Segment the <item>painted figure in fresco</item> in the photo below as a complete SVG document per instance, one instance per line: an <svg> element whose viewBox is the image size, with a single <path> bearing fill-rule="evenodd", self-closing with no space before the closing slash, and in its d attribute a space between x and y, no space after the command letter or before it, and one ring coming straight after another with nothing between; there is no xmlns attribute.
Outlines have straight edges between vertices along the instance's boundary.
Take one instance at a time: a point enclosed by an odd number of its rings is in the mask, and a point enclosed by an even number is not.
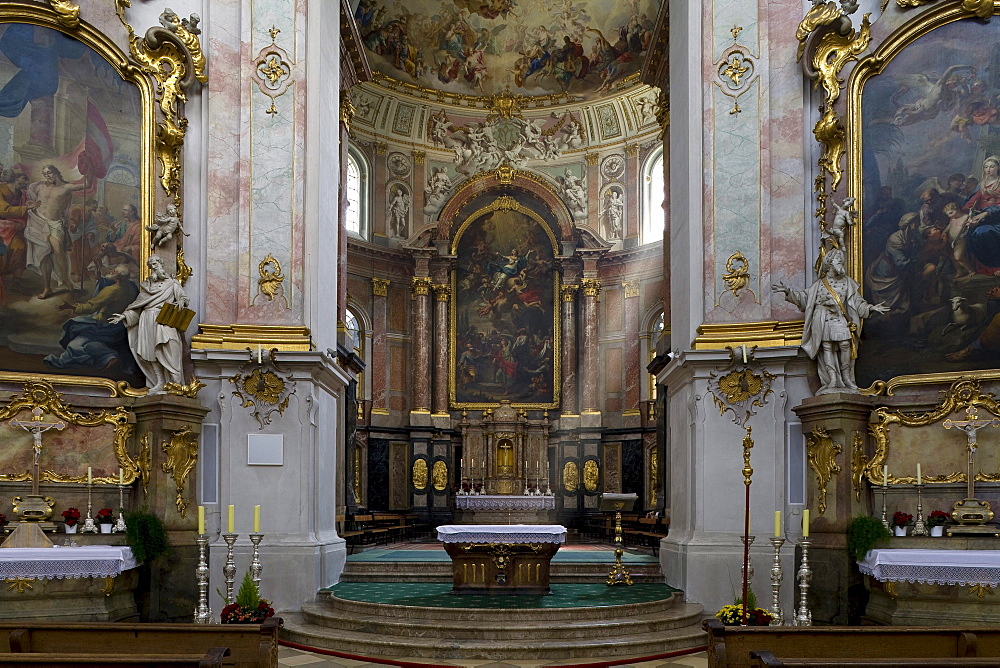
<svg viewBox="0 0 1000 668"><path fill-rule="evenodd" d="M180 283L166 272L161 259L156 255L151 255L146 263L150 272L147 280L141 284L139 296L123 311L108 318L110 323L124 323L128 331L128 341L136 362L146 378L150 394L164 394L164 385L169 382L184 384L183 363L183 342L182 333L174 327L158 323L157 319L163 306L169 303L187 308L189 300Z"/></svg>
<svg viewBox="0 0 1000 668"><path fill-rule="evenodd" d="M904 215L900 218L897 231L890 235L882 253L866 270L865 280L874 298L885 304L892 315L902 315L909 311L911 303L911 284L913 267L920 252L922 244L921 236L918 230L919 218L915 211Z"/></svg>
<svg viewBox="0 0 1000 668"><path fill-rule="evenodd" d="M958 204L950 203L944 207L944 212L949 218L950 222L945 231L952 251L952 259L956 272L956 277L968 276L976 273L966 257L967 233L971 224L969 213L963 213Z"/></svg>
<svg viewBox="0 0 1000 668"><path fill-rule="evenodd" d="M963 205L963 211L970 212L969 224L971 228L967 235L966 246L968 253L975 262L979 273L997 275L1000 270L1000 156L993 155L986 158L983 164L983 178L978 188Z"/></svg>
<svg viewBox="0 0 1000 668"><path fill-rule="evenodd" d="M42 170L43 181L32 183L28 190L28 216L25 237L27 244L27 266L42 275L44 288L38 298L46 299L55 294L52 283L53 273L58 281L57 288L61 291L72 290L69 273L69 256L68 209L74 192L85 190L90 187L89 177L86 184L70 184L64 180L59 169L52 165L46 165Z"/></svg>
<svg viewBox="0 0 1000 668"><path fill-rule="evenodd" d="M3 282L5 277L9 277L12 285L21 278L26 268L27 248L24 233L26 226L28 209L26 192L29 182L27 175L20 173L13 173L11 182L0 183L0 241L6 248L6 252L0 256L0 305L6 304L6 292Z"/></svg>
<svg viewBox="0 0 1000 668"><path fill-rule="evenodd" d="M62 337L59 342L65 350L59 355L48 355L43 360L45 365L58 369L85 368L108 370L117 365L123 373L134 374L138 370L128 346L128 334L125 326L119 322L111 322L110 315L126 310L139 294L139 290L130 279L130 272L125 266L119 265L111 273L113 280L91 299L85 302L74 304L66 302L59 306L59 310L72 310L75 316L64 323Z"/></svg>
<svg viewBox="0 0 1000 668"><path fill-rule="evenodd" d="M109 231L107 240L114 243L118 250L134 258L140 257L142 227L136 206L129 203L123 207L122 219L113 230Z"/></svg>
<svg viewBox="0 0 1000 668"><path fill-rule="evenodd" d="M793 290L780 281L772 286L773 291L784 293L786 300L794 304L805 313L805 322L801 347L810 357L816 360L820 384L817 394L837 392L858 392L854 370L858 344L863 320L873 313L885 313L890 309L884 304L869 305L859 294L859 286L847 275L844 253L835 248L826 252L819 270L819 278L805 291Z"/></svg>
<svg viewBox="0 0 1000 668"><path fill-rule="evenodd" d="M905 77L907 85L895 94L894 98L913 90L917 91L919 98L913 102L898 107L892 121L894 125L903 126L935 118L941 111L950 111L956 108L964 91L963 84L963 77L957 74L959 71L970 70L975 74L975 68L969 65L955 65L950 67L934 82L924 72Z"/></svg>

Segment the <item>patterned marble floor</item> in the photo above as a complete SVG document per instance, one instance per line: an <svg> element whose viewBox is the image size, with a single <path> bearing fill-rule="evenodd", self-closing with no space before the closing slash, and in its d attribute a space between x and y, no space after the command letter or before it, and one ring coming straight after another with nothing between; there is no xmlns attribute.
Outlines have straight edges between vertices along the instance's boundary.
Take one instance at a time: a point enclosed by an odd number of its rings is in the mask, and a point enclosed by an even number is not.
<svg viewBox="0 0 1000 668"><path fill-rule="evenodd" d="M540 661L501 662L485 660L464 660L460 663L433 663L427 659L395 659L390 663L375 663L367 661L341 658L314 653L289 647L282 646L279 650L279 666L307 666L311 668L321 668L373 666L407 666L413 668L442 668L447 667L470 668L543 668L559 666L586 666L592 668L612 665L618 668L708 668L707 656L704 651L670 658L631 663L590 663L585 659L575 659L571 661L556 663Z"/></svg>

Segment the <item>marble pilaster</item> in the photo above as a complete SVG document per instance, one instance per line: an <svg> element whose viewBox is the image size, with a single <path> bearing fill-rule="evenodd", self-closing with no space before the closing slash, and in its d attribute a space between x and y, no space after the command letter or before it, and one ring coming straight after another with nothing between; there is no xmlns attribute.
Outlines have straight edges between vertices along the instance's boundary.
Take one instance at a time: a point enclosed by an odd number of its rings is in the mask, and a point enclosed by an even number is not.
<svg viewBox="0 0 1000 668"><path fill-rule="evenodd" d="M578 396L577 356L576 297L579 285L563 285L561 289L562 315L562 377L561 406L562 414L566 416L578 414L579 409Z"/></svg>
<svg viewBox="0 0 1000 668"><path fill-rule="evenodd" d="M598 299L601 289L601 282L595 278L585 278L582 282L582 290L583 294L581 314L582 326L581 346L582 352L581 367L581 401L583 414L600 414L599 391L599 357L598 353L599 335L599 312Z"/></svg>
<svg viewBox="0 0 1000 668"><path fill-rule="evenodd" d="M598 168L599 158L599 154L595 153L589 153L585 155L586 165L585 169L588 198L587 218L595 229L599 229L599 222L600 217L599 213L601 204L598 195L600 188L600 171Z"/></svg>
<svg viewBox="0 0 1000 668"><path fill-rule="evenodd" d="M375 142L375 154L372 161L373 191L376 201L386 201L386 188L388 176L386 159L387 145L382 142ZM373 222L372 233L373 238L378 237L387 238L389 234L386 228L387 215L382 211L373 210L371 218Z"/></svg>
<svg viewBox="0 0 1000 668"><path fill-rule="evenodd" d="M427 186L426 165L426 152L422 150L414 150L412 154L413 202L413 207L414 229L419 228L426 219L421 213L419 218L416 209L422 209L426 204L423 195L423 189Z"/></svg>
<svg viewBox="0 0 1000 668"><path fill-rule="evenodd" d="M639 414L640 388L640 383L643 378L640 359L639 320L639 305L640 285L639 281L630 281L623 283L624 293L624 321L625 341L624 360L625 392L623 410L623 416L634 416Z"/></svg>
<svg viewBox="0 0 1000 668"><path fill-rule="evenodd" d="M388 396L387 385L388 357L387 338L388 320L387 316L388 308L388 294L389 280L380 278L372 278L372 325L370 378L371 388L372 412L378 414L388 414Z"/></svg>
<svg viewBox="0 0 1000 668"><path fill-rule="evenodd" d="M451 286L444 284L435 284L433 287L435 299L434 328L434 351L433 412L437 415L448 415L448 409L449 316L449 303L451 295Z"/></svg>
<svg viewBox="0 0 1000 668"><path fill-rule="evenodd" d="M430 362L431 352L430 329L430 304L431 278L424 276L417 276L412 279L413 319L412 347L413 373L412 413L430 413Z"/></svg>
<svg viewBox="0 0 1000 668"><path fill-rule="evenodd" d="M623 238L628 241L625 248L633 247L638 244L639 232L639 215L641 208L640 204L643 184L640 173L639 154L639 144L627 144L625 148L626 157L624 182L626 186L625 196L626 202Z"/></svg>

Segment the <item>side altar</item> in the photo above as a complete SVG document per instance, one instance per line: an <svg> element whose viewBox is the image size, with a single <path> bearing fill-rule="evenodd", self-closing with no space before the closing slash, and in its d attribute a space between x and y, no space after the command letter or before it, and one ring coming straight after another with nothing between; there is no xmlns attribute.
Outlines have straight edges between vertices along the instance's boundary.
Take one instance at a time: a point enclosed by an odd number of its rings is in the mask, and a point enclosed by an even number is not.
<svg viewBox="0 0 1000 668"><path fill-rule="evenodd" d="M459 495L455 497L456 514L456 524L545 524L550 523L555 512L555 497L547 495Z"/></svg>
<svg viewBox="0 0 1000 668"><path fill-rule="evenodd" d="M443 525L438 527L438 539L444 542L446 551L452 557L453 573L453 594L550 594L550 561L566 538L566 528L560 525Z"/></svg>

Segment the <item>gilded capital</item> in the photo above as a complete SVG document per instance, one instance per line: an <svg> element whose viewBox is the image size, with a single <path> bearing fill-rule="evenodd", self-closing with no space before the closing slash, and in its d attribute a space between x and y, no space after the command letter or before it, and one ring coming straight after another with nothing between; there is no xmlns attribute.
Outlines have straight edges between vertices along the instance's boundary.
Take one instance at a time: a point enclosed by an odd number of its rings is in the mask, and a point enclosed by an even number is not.
<svg viewBox="0 0 1000 668"><path fill-rule="evenodd" d="M430 294L431 286L431 279L428 277L413 277L412 282L412 293L414 297L419 296L426 296Z"/></svg>
<svg viewBox="0 0 1000 668"><path fill-rule="evenodd" d="M444 284L435 284L433 287L436 301L443 302L448 302L451 295L451 289L450 285Z"/></svg>
<svg viewBox="0 0 1000 668"><path fill-rule="evenodd" d="M583 289L583 295L590 297L599 297L602 287L602 285L598 279L584 279L580 282Z"/></svg>
<svg viewBox="0 0 1000 668"><path fill-rule="evenodd" d="M387 143L383 142L376 142L375 145L376 155L386 155L388 148Z"/></svg>
<svg viewBox="0 0 1000 668"><path fill-rule="evenodd" d="M374 277L371 279L373 288L373 296L379 296L386 297L390 280Z"/></svg>
<svg viewBox="0 0 1000 668"><path fill-rule="evenodd" d="M640 288L640 282L636 280L637 281L627 281L622 283L622 285L624 292L626 298L638 297L640 293L639 286Z"/></svg>
<svg viewBox="0 0 1000 668"><path fill-rule="evenodd" d="M414 150L412 153L414 164L424 164L426 157L426 152L421 150Z"/></svg>
<svg viewBox="0 0 1000 668"><path fill-rule="evenodd" d="M572 302L575 298L576 293L580 286L573 284L566 285L562 285L560 289L562 301L567 302Z"/></svg>
<svg viewBox="0 0 1000 668"><path fill-rule="evenodd" d="M634 158L638 156L639 152L639 145L634 143L632 144L626 144L625 148L626 156L630 158Z"/></svg>
<svg viewBox="0 0 1000 668"><path fill-rule="evenodd" d="M339 106L340 112L340 120L349 132L353 119L356 114L356 109L353 104L351 98L350 93L348 89L342 89L340 92L340 102Z"/></svg>
<svg viewBox="0 0 1000 668"><path fill-rule="evenodd" d="M598 164L599 154L595 153L585 153L585 158L587 165L594 166Z"/></svg>

